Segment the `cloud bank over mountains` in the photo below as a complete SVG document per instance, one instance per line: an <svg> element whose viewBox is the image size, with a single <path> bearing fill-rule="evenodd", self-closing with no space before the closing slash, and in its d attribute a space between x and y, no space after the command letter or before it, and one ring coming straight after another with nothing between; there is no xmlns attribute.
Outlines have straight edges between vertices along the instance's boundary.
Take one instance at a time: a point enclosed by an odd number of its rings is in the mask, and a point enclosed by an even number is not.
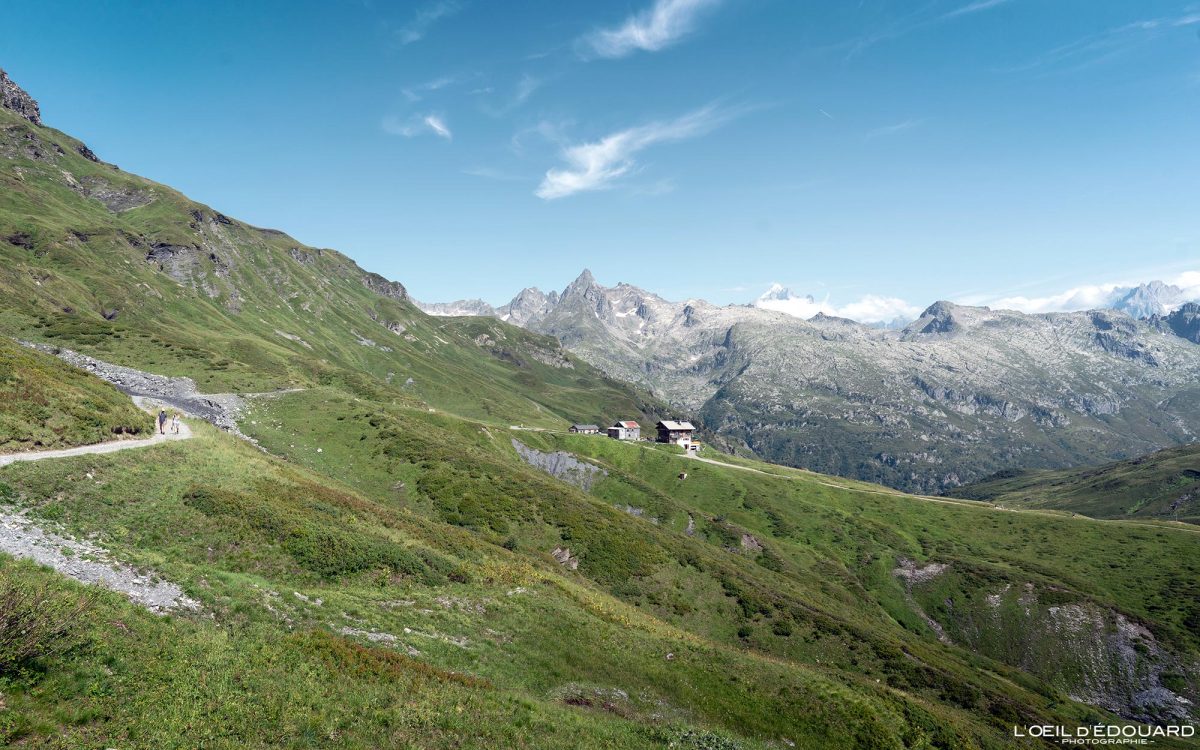
<svg viewBox="0 0 1200 750"><path fill-rule="evenodd" d="M1031 314L1099 309L1116 309L1137 318L1168 314L1187 302L1200 302L1200 271L1187 271L1170 278L1142 283L1117 282L1073 287L1060 292L1039 296L1012 295L993 297L979 296L955 300L961 304L986 306L995 309L1008 309ZM846 318L866 324L890 327L901 326L918 317L922 308L901 298L867 294L855 301L840 305L832 303L828 295L819 301L814 296L797 294L779 283L774 283L752 303L755 307L778 311L806 319L818 314Z"/></svg>
<svg viewBox="0 0 1200 750"><path fill-rule="evenodd" d="M798 295L776 282L753 303L755 307L782 312L805 319L821 314L845 318L872 325L890 325L907 323L919 315L921 308L910 304L903 299L876 295L866 295L856 301L839 307L830 302L828 296L818 302L812 295Z"/></svg>

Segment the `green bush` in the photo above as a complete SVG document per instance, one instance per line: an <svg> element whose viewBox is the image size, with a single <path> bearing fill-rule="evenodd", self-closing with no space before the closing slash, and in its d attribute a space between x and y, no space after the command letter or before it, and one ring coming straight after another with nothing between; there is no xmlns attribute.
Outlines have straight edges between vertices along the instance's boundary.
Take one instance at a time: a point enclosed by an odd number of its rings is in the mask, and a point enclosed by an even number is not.
<svg viewBox="0 0 1200 750"><path fill-rule="evenodd" d="M291 487L272 482L261 482L254 496L210 487L194 487L184 495L184 503L208 515L229 517L240 520L252 531L280 544L300 567L326 578L336 578L364 571L385 568L396 574L418 578L429 584L443 583L455 573L455 566L430 552L409 550L400 544L377 534L347 532L345 523L336 523L343 515L339 509L306 492L304 487Z"/></svg>
<svg viewBox="0 0 1200 750"><path fill-rule="evenodd" d="M0 675L18 671L29 666L34 661L68 651L82 644L85 640L81 626L82 616L93 606L94 598L93 592L75 595L67 595L55 590L47 583L25 577L14 565L0 570Z"/></svg>

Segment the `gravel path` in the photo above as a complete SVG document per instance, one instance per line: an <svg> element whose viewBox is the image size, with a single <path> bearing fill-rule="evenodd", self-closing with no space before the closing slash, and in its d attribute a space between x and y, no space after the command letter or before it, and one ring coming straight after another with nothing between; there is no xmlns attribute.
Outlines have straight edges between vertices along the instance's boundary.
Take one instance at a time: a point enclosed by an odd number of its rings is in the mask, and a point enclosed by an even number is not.
<svg viewBox="0 0 1200 750"><path fill-rule="evenodd" d="M21 510L10 507L0 507L0 552L19 558L30 559L86 584L99 585L125 595L135 603L154 612L163 613L178 610L199 610L198 602L186 596L178 585L140 572L131 566L113 560L104 549L88 542L59 535L41 528ZM142 448L192 438L192 430L181 421L179 434L155 435L151 438L139 440L119 440L67 449L30 452L0 456L0 467L20 461L33 461L82 455L104 454L125 450ZM146 404L135 397L139 405L145 408Z"/></svg>
<svg viewBox="0 0 1200 750"><path fill-rule="evenodd" d="M191 429L181 421L179 434L160 435L156 433L150 438L137 440L133 439L119 440L64 449L0 455L0 468L19 461L33 461L54 458L61 458L81 455L102 454L125 450L149 447L163 443L192 438Z"/></svg>
<svg viewBox="0 0 1200 750"><path fill-rule="evenodd" d="M200 603L185 595L181 588L177 585L140 572L129 565L114 561L106 551L88 542L58 535L40 528L21 511L10 508L0 508L0 551L19 558L30 559L86 584L99 585L125 595L135 603L154 612L163 613L178 610L199 610Z"/></svg>

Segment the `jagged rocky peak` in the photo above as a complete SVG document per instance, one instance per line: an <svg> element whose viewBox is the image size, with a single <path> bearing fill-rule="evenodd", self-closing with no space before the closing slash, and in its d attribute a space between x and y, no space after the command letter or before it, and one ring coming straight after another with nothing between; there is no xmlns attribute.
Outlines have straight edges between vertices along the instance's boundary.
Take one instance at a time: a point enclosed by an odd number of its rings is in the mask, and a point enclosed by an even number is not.
<svg viewBox="0 0 1200 750"><path fill-rule="evenodd" d="M15 112L35 125L42 125L39 106L37 102L26 92L8 77L7 73L0 68L0 106Z"/></svg>
<svg viewBox="0 0 1200 750"><path fill-rule="evenodd" d="M1163 316L1159 315L1151 316L1150 324L1165 332L1170 332L1193 343L1200 344L1200 304L1193 302L1187 302L1168 315Z"/></svg>
<svg viewBox="0 0 1200 750"><path fill-rule="evenodd" d="M962 330L965 322L963 312L965 308L945 300L935 302L926 309L917 320L904 329L905 335L920 334L931 335L952 333Z"/></svg>
<svg viewBox="0 0 1200 750"><path fill-rule="evenodd" d="M558 296L557 292L544 293L536 287L530 287L522 290L506 305L497 310L501 319L519 326L524 326L545 316L558 303Z"/></svg>
<svg viewBox="0 0 1200 750"><path fill-rule="evenodd" d="M1114 309L1119 310L1135 318L1146 318L1156 315L1163 315L1182 301L1184 296L1184 290L1177 286L1157 280L1141 284L1122 293L1109 305Z"/></svg>
<svg viewBox="0 0 1200 750"><path fill-rule="evenodd" d="M445 303L432 303L416 302L419 309L430 315L444 317L471 316L496 316L496 310L488 303L479 299L471 299Z"/></svg>
<svg viewBox="0 0 1200 750"><path fill-rule="evenodd" d="M588 292L595 289L598 285L593 275L589 269L584 269L581 273L572 283L567 286L562 295L563 299L573 296L586 296Z"/></svg>

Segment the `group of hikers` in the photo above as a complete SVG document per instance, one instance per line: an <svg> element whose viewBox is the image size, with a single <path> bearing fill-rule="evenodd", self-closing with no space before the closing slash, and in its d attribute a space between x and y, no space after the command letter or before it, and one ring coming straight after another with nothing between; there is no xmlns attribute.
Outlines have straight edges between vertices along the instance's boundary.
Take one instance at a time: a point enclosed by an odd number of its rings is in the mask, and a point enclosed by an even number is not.
<svg viewBox="0 0 1200 750"><path fill-rule="evenodd" d="M171 434L178 434L180 430L180 416L178 412L174 412L169 418L165 409L160 409L157 417L157 421L160 434L164 435L167 434L168 421Z"/></svg>

